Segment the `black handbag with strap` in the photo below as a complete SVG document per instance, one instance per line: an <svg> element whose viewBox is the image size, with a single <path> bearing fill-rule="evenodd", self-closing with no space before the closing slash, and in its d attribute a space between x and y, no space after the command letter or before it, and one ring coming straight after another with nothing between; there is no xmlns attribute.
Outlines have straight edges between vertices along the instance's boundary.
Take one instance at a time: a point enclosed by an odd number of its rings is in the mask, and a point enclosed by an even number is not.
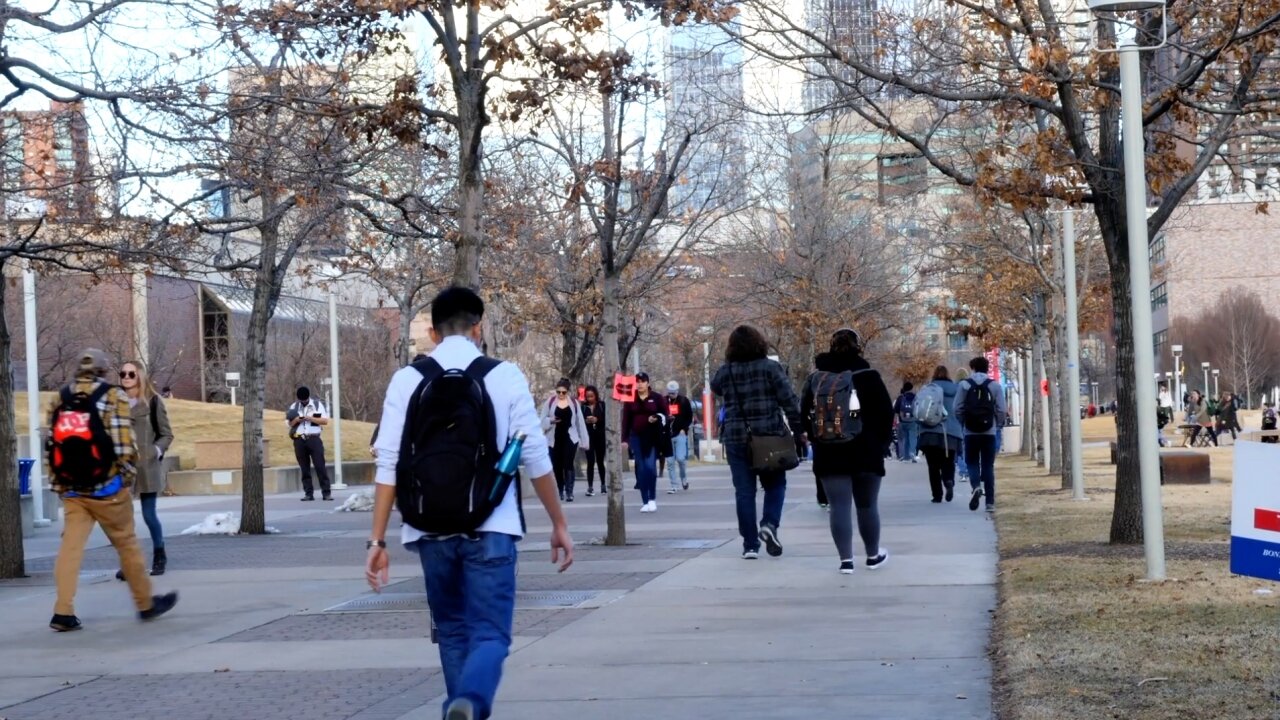
<svg viewBox="0 0 1280 720"><path fill-rule="evenodd" d="M736 382L736 376L730 367L730 377L738 402L739 411L747 431L748 446L752 471L765 473L786 472L799 466L800 462L793 437L789 435L757 435L753 432L745 410L745 406Z"/></svg>

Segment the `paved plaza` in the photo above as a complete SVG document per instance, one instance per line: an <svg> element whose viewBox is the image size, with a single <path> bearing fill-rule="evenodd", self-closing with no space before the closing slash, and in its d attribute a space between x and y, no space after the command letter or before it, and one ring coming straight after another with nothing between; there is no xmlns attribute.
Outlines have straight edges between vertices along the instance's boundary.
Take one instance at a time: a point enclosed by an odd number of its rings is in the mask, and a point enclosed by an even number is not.
<svg viewBox="0 0 1280 720"><path fill-rule="evenodd" d="M574 567L557 575L545 550L549 527L535 500L525 504L531 533L522 546L514 642L494 717L504 720L702 718L717 720L992 718L987 642L995 600L995 536L990 518L967 510L963 491L952 504L930 504L924 465L892 464L882 492L883 542L893 556L883 571L839 575L825 512L815 505L813 479L807 465L792 473L781 533L784 557L741 560L731 484L725 465L691 467L691 492L671 496L659 492L657 513L640 515L636 492L628 492L629 546L614 548L597 544L604 533L604 499L579 496L566 510L577 547ZM126 588L115 580L116 554L97 533L85 558L76 610L86 629L62 635L49 631L58 527L42 530L27 543L29 579L0 582L0 717L4 720L132 720L136 718L316 720L435 720L444 687L429 627L417 559L399 547L392 549L392 584L378 597L362 581L369 513L332 514L333 504L299 503L295 495L268 498L268 521L280 534L260 537L182 537L177 533L215 511L238 510L238 498L188 497L161 498L171 566L155 587L182 593L177 610L152 624L137 623Z"/></svg>

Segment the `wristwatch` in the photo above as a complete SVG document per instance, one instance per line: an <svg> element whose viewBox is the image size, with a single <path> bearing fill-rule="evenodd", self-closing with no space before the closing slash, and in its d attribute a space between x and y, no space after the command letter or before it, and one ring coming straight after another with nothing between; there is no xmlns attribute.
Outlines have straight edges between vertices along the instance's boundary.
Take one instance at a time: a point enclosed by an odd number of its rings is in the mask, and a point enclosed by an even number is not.
<svg viewBox="0 0 1280 720"><path fill-rule="evenodd" d="M374 547L385 549L387 545L385 540L375 540L371 539L366 541L366 549L371 549Z"/></svg>

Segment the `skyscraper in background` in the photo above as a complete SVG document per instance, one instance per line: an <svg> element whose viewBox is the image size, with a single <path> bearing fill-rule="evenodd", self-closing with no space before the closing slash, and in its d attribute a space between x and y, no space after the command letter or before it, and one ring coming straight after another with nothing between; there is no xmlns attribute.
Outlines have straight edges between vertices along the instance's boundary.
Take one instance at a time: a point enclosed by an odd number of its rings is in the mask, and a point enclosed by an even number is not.
<svg viewBox="0 0 1280 720"><path fill-rule="evenodd" d="M670 193L670 211L676 213L714 209L724 205L724 194L732 191L741 179L745 149L741 120L744 102L742 49L715 25L688 25L668 29L666 50L666 151L669 162L675 162L675 154L687 132L694 133L690 144L679 164L681 181Z"/></svg>
<svg viewBox="0 0 1280 720"><path fill-rule="evenodd" d="M805 21L810 31L822 38L827 46L867 63L878 63L879 41L876 36L878 0L806 0ZM809 61L804 85L803 98L805 112L810 112L832 106L846 105L856 100L862 90L868 90L867 80L861 77L847 64L834 61Z"/></svg>

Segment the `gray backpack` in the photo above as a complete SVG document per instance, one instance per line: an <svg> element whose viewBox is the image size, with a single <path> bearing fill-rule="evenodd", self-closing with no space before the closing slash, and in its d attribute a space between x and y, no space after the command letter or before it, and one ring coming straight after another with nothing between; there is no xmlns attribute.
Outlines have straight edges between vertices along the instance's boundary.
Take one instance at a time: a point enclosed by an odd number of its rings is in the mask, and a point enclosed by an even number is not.
<svg viewBox="0 0 1280 720"><path fill-rule="evenodd" d="M947 419L948 413L945 404L945 393L942 387L936 384L929 384L917 394L915 402L915 415L924 427L931 428L937 427Z"/></svg>

